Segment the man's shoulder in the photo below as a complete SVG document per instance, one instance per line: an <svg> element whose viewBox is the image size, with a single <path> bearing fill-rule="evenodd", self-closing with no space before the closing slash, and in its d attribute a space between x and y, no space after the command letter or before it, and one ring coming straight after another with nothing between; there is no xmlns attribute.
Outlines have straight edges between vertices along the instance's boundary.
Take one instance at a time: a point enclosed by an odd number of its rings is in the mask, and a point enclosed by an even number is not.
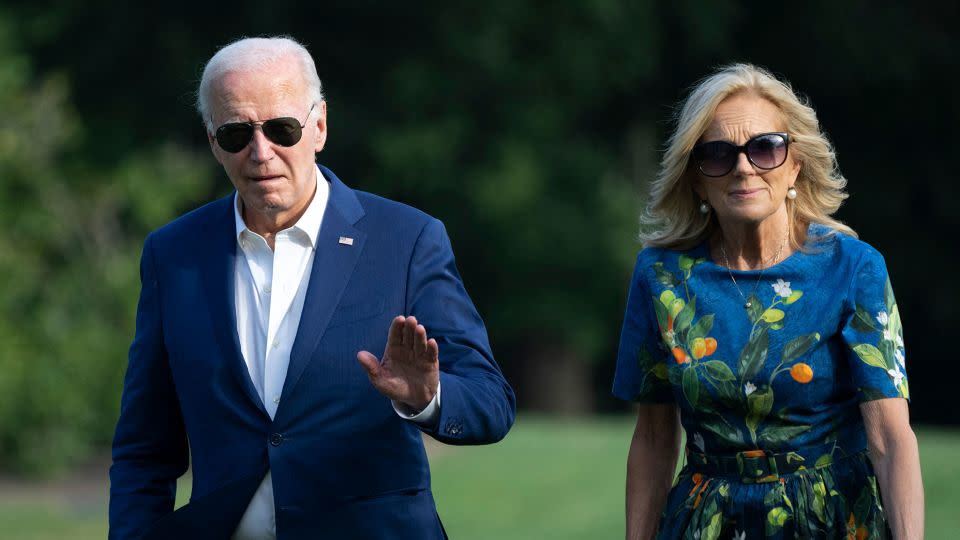
<svg viewBox="0 0 960 540"><path fill-rule="evenodd" d="M395 221L402 221L422 226L436 219L425 212L411 205L368 192L357 190L353 190L367 215L378 220Z"/></svg>
<svg viewBox="0 0 960 540"><path fill-rule="evenodd" d="M226 218L232 225L234 193L210 202L182 215L153 231L150 235L155 239L177 242L187 240L195 241L202 232L212 224L222 223Z"/></svg>

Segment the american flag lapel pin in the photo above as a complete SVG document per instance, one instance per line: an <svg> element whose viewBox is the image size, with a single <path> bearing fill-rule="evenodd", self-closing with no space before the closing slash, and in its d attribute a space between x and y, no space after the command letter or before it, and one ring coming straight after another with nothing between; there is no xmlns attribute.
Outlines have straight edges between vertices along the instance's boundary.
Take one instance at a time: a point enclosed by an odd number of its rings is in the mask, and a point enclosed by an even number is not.
<svg viewBox="0 0 960 540"><path fill-rule="evenodd" d="M354 242L354 239L350 237L340 236L338 242L343 245L352 246Z"/></svg>

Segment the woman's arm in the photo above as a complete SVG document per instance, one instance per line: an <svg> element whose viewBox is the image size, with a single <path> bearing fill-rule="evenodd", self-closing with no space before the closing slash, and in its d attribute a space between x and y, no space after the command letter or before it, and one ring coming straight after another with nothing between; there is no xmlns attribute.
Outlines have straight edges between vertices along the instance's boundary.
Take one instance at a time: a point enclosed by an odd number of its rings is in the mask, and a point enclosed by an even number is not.
<svg viewBox="0 0 960 540"><path fill-rule="evenodd" d="M906 400L901 398L889 398L865 402L861 406L872 462L876 472L888 521L895 539L900 540L922 539L924 532L924 498L917 440L909 424L909 414Z"/></svg>
<svg viewBox="0 0 960 540"><path fill-rule="evenodd" d="M631 540L647 540L653 538L669 491L672 485L679 451L681 430L677 407L673 404L646 404L639 407L638 417L627 460L626 502L626 539Z"/></svg>

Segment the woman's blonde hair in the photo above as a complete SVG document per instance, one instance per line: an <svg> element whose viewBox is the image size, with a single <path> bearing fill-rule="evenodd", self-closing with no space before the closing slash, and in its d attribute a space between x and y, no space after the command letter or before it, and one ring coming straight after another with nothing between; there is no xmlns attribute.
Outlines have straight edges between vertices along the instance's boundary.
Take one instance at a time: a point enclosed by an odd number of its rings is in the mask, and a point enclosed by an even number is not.
<svg viewBox="0 0 960 540"><path fill-rule="evenodd" d="M844 190L847 181L839 171L833 146L821 130L814 110L794 92L789 84L778 79L765 69L749 64L737 63L721 67L696 85L682 104L676 117L676 127L668 140L656 179L652 183L647 205L641 217L641 240L645 245L685 250L706 240L718 227L712 212L705 215L698 210L700 202L693 188L698 169L690 163L691 151L708 127L720 103L729 96L741 92L752 92L768 100L780 110L790 139L789 150L801 166L795 185L797 198L786 202L791 222L790 243L794 249L801 249L805 239L806 225L812 223L822 224L836 231L856 237L856 233L848 226L830 217L848 196Z"/></svg>

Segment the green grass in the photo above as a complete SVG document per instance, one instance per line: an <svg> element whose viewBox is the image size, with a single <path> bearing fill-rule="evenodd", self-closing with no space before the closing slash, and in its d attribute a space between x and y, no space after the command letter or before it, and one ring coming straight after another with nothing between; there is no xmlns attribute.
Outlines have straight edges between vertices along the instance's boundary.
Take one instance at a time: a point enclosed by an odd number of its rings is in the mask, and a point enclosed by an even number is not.
<svg viewBox="0 0 960 540"><path fill-rule="evenodd" d="M483 539L586 539L623 537L623 496L625 461L633 420L621 417L566 421L523 415L506 440L496 445L480 447L431 446L434 491L440 514L451 537L458 540ZM0 495L0 537L21 540L81 540L106 538L106 484L92 487L87 496L22 496ZM960 530L960 511L955 507L960 491L960 430L918 429L926 495L927 539L954 539ZM180 500L187 498L188 482L182 482Z"/></svg>

